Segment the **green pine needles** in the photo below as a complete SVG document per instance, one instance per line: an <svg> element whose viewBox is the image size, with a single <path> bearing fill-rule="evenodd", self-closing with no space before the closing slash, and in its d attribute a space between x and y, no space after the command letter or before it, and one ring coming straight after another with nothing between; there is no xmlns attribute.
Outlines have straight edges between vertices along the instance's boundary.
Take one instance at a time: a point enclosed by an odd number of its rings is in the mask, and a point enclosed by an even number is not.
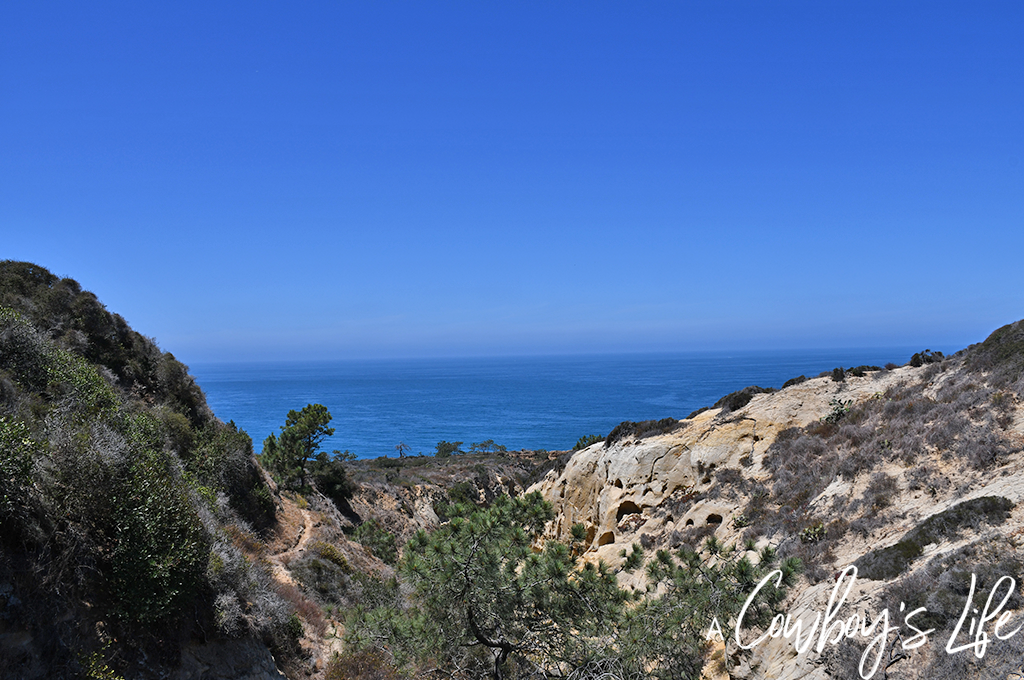
<svg viewBox="0 0 1024 680"><path fill-rule="evenodd" d="M716 616L724 631L760 580L779 565L773 549L747 555L715 542L700 553L686 548L678 552L659 551L646 565L648 592L633 593L619 587L615 572L604 563L583 560L586 532L582 525L573 526L569 543L551 541L538 545L545 526L554 516L550 505L537 492L516 498L502 496L486 509L459 502L450 507L450 520L432 533L418 532L407 545L397 568L407 599L396 595L369 607L358 608L350 620L348 641L356 647L386 649L398 665L421 676L440 669L457 676L505 678L570 677L573 673L612 669L618 678L699 678L710 648L706 632ZM782 563L783 586L763 588L746 622L769 622L800 567L798 559ZM627 572L642 566L646 559L642 548L634 546L623 567Z"/></svg>
<svg viewBox="0 0 1024 680"><path fill-rule="evenodd" d="M558 542L548 542L539 553L532 548L554 512L538 492L515 498L501 496L488 509L460 503L452 506L450 521L431 534L419 531L409 543L399 565L400 574L413 591L413 605L404 611L394 607L367 613L353 626L351 641L387 646L399 661L434 664L449 671L460 670L474 677L512 678L538 673L548 676L584 663L607 644L607 632L620 616L628 593L618 588L614 574L603 564L579 564L579 550Z"/></svg>
<svg viewBox="0 0 1024 680"><path fill-rule="evenodd" d="M272 434L265 439L261 462L282 486L302 489L307 486L307 478L310 466L320 453L319 448L324 439L334 434L335 430L327 425L333 417L323 404L309 404L298 411L290 410L279 437Z"/></svg>

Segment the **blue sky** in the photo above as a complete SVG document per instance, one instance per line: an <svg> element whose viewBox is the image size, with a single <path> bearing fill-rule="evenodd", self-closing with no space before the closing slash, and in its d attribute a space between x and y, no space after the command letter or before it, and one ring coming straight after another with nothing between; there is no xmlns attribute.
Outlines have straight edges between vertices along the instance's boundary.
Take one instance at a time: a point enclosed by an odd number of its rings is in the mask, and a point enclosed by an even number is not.
<svg viewBox="0 0 1024 680"><path fill-rule="evenodd" d="M0 258L31 260L79 281L131 324L186 361L874 346L962 347L1024 313L1024 5L1015 3L716 2L4 3L0 8Z"/></svg>

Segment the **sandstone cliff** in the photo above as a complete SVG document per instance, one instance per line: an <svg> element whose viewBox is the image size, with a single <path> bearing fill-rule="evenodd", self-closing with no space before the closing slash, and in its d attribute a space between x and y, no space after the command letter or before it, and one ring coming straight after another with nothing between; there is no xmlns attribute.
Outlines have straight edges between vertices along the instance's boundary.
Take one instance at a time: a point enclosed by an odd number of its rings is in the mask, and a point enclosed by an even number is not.
<svg viewBox="0 0 1024 680"><path fill-rule="evenodd" d="M1006 333L951 358L886 370L814 378L773 393L756 394L739 409L710 409L680 422L672 432L595 444L575 454L562 471L552 471L535 486L555 506L557 518L548 531L551 538L567 539L573 523L585 525L590 558L620 565L632 543L652 550L690 545L700 551L709 535L740 550L770 543L804 560L808 571L785 609L809 623L825 606L842 569L855 563L861 572L842 610L844 616L888 608L897 626L901 602L922 606L935 632L918 648L903 653L894 636L885 642L904 655L873 677L951 677L1004 678L1021 664L1022 634L990 647L982 660L967 652L950 655L943 648L964 603L973 570L979 573L979 594L1004 575L1016 578L1017 588L1006 609L1020 609L1021 559L1016 556L1024 529L1024 436L1024 413L1019 395L1020 373ZM728 644L708 674L723 677L776 678L855 678L867 638L858 638L797 655L792 641L781 637L756 646L752 654L739 654ZM620 575L620 580L642 588L644 575ZM1013 357L1008 367L992 357Z"/></svg>

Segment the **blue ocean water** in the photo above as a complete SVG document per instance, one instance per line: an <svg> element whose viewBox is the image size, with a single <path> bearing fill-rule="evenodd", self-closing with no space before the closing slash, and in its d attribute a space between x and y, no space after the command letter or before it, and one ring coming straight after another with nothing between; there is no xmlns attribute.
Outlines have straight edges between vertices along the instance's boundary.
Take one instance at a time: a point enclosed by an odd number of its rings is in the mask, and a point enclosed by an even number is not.
<svg viewBox="0 0 1024 680"><path fill-rule="evenodd" d="M710 405L726 394L752 384L777 388L800 373L812 377L838 366L904 364L915 349L891 348L733 353L719 352L659 354L259 363L196 364L190 368L219 419L233 421L252 436L257 453L268 434L279 431L288 411L315 402L328 406L336 432L324 445L325 450L349 450L360 458L394 455L399 441L411 446L411 454L432 454L438 441L465 441L464 447L490 439L511 449L569 449L582 434L606 434L620 421L684 417L697 408Z"/></svg>

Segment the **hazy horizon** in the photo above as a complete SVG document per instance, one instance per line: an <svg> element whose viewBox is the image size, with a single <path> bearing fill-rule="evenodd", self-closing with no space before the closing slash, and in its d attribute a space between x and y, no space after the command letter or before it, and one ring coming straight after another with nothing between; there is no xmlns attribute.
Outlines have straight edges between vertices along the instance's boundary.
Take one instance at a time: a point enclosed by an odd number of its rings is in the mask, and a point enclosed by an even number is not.
<svg viewBox="0 0 1024 680"><path fill-rule="evenodd" d="M767 349L752 348L673 350L587 352L492 354L417 354L376 356L294 357L202 359L186 364L190 366L263 365L358 363L442 362L447 361L491 360L498 361L521 358L532 360L578 358L615 358L673 356L746 357L805 354L809 356L839 353L893 351L901 354L892 357L892 363L908 363L913 353L926 350L942 352L948 356L965 348L969 345L958 346L942 345L925 346L897 345L877 345L873 346L827 347L783 347Z"/></svg>

